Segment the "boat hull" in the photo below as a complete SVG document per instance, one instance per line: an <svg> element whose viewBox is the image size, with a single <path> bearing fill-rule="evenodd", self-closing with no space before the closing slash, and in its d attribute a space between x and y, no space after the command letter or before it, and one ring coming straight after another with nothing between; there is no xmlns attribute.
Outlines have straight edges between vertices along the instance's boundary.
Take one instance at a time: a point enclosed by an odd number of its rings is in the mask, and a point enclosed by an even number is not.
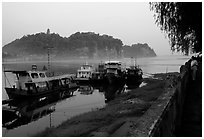
<svg viewBox="0 0 204 139"><path fill-rule="evenodd" d="M44 96L50 95L61 92L61 91L65 91L71 89L77 88L79 86L75 85L77 86L72 86L72 88L67 87L69 86L65 87L60 87L52 90L48 90L40 92L32 93L33 94L28 94L26 90L21 90L14 88L5 88L6 91L9 97L9 99L17 99L32 98Z"/></svg>
<svg viewBox="0 0 204 139"><path fill-rule="evenodd" d="M90 84L91 82L90 78L76 78L75 80L78 85L85 84Z"/></svg>
<svg viewBox="0 0 204 139"><path fill-rule="evenodd" d="M132 76L134 75L128 75L130 76L126 76L125 82L128 87L128 88L132 88L139 87L139 86L142 82L142 76L136 75Z"/></svg>
<svg viewBox="0 0 204 139"><path fill-rule="evenodd" d="M115 85L119 85L124 84L124 80L123 76L120 76L112 74L108 73L110 74L106 74L105 77L105 79L104 80L106 84Z"/></svg>

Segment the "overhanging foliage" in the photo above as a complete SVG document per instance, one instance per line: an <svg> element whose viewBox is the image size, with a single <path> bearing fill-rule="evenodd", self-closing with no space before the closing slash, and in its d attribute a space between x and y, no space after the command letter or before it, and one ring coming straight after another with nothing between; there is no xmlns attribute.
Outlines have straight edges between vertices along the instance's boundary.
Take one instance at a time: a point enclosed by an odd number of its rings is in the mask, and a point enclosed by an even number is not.
<svg viewBox="0 0 204 139"><path fill-rule="evenodd" d="M202 3L200 2L154 2L150 3L150 9L155 12L154 16L156 20L156 23L160 28L162 30L165 32L170 40L171 48L172 51L180 51L186 54L188 54L190 49L194 52L198 52L202 51Z"/></svg>

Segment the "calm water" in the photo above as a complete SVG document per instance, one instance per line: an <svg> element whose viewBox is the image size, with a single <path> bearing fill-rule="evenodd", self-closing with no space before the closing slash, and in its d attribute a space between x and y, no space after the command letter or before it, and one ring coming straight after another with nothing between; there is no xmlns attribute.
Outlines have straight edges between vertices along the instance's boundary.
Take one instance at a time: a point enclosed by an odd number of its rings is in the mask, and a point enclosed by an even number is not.
<svg viewBox="0 0 204 139"><path fill-rule="evenodd" d="M77 90L73 92L73 96L56 96L60 93L56 93L56 95L50 96L46 98L45 97L43 98L32 100L23 101L16 104L18 110L22 111L25 116L22 117L17 119L14 124L8 124L3 127L3 130L2 135L5 136L31 136L36 133L41 131L48 127L56 126L58 125L69 118L79 114L93 110L96 108L104 107L105 103L105 98L104 94L97 89L94 89L92 94L88 95L84 95L80 93L82 92L77 91ZM42 111L51 111L51 114L47 113L43 115L41 119L38 114L39 111L42 115ZM30 120L32 119L37 119L35 120Z"/></svg>
<svg viewBox="0 0 204 139"><path fill-rule="evenodd" d="M30 110L31 115L37 111L49 110L51 114L46 114L41 118L37 119L33 121L28 120L22 124L23 123L17 121L15 126L15 124L10 127L11 129L2 128L2 136L31 136L43 130L48 127L57 126L61 123L69 118L79 114L93 110L97 108L104 107L106 104L106 100L114 98L112 91L115 90L112 86L99 86L97 87L93 87L89 94L83 94L78 90L72 90L73 96L66 96L66 94L56 97L56 96L48 98L42 98L38 100L32 100L34 106L33 107L38 105L42 105L42 107ZM136 60L136 64L141 67L145 75L156 73L178 72L181 65L185 63L189 58L185 56L158 56L160 57L148 58L141 58ZM58 72L59 74L66 73L75 73L77 69L84 62L68 61L61 61L59 62L52 62L52 69L55 73ZM48 63L42 62L28 62L18 63L12 62L14 63L3 63L3 67L6 69L17 70L26 70L30 69L32 64L37 64L40 70L41 68ZM26 101L27 100L17 103L19 109L23 110L30 105L30 100ZM4 89L5 81L4 74L2 74L2 99L4 100L8 98L8 97ZM130 59L122 59L123 65L125 67L132 65L133 61ZM96 66L100 61L93 62L93 61L89 62ZM54 100L50 102L46 102L47 99L52 100L54 97ZM8 75L7 78L12 79L12 77ZM5 85L10 85L7 81ZM56 94L62 94L61 92ZM18 123L21 123L19 126Z"/></svg>

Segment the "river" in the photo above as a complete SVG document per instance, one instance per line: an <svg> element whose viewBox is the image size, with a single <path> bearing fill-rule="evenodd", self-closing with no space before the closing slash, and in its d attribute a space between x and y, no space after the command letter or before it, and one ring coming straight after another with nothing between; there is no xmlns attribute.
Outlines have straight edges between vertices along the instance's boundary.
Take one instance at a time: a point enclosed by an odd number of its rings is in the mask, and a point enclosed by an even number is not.
<svg viewBox="0 0 204 139"><path fill-rule="evenodd" d="M73 91L73 96L67 96L64 93L63 96L56 96L49 98L42 98L39 100L32 100L32 102L36 102L33 107L39 103L46 102L41 109L43 108L47 111L45 112L52 111L48 114L46 114L40 118L36 118L35 120L26 119L28 120L23 119L23 122L16 122L21 125L14 125L8 128L5 125L2 129L2 136L31 136L49 127L57 126L69 118L77 115L103 107L107 104L107 99L114 96L110 96L111 90L115 90L110 86L100 86L91 88L92 90L90 94L82 94L78 89ZM188 56L176 56L159 56L151 58L140 58L136 59L136 64L142 68L145 78L148 75L156 73L179 72L180 66L186 62L190 57ZM51 65L53 72L66 73L75 73L76 71L84 61L83 62L63 61L52 61ZM32 64L38 65L40 69L48 63L42 62L9 62L7 63L3 63L3 68L13 70L26 70L30 69ZM9 99L4 89L5 81L6 81L6 85L9 85L8 81L5 80L3 72L2 77L2 100ZM121 60L125 68L133 64L133 60L127 58ZM20 105L22 109L30 105L26 100L23 102L19 102L18 105ZM91 63L96 66L99 61ZM38 110L37 108L32 110L29 112L34 112ZM52 102L45 101L46 99L53 100ZM6 77L11 79L13 77Z"/></svg>

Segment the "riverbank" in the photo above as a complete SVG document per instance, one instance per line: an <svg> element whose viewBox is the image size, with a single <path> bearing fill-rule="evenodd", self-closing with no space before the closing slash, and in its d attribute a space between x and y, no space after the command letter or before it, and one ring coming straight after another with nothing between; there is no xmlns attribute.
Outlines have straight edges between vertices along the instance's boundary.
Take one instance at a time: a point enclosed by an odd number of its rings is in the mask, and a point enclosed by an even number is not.
<svg viewBox="0 0 204 139"><path fill-rule="evenodd" d="M100 109L77 116L74 117L64 122L57 127L49 128L34 136L46 136L50 137L59 136L78 136L76 137L83 136L127 136L127 131L130 125L129 123L136 123L139 118L143 115L154 102L164 91L170 84L168 79L170 79L179 74L177 73L169 73L167 74L156 74L151 78L145 78L144 81L146 85L140 88L130 90L126 93L119 94L115 99L109 102L105 108Z"/></svg>

